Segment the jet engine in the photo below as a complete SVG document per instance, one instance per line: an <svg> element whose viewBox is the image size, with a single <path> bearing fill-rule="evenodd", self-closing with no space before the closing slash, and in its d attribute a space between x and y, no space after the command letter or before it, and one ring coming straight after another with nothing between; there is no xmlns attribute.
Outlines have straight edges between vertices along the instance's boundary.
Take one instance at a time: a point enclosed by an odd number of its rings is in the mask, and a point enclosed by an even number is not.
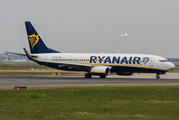
<svg viewBox="0 0 179 120"><path fill-rule="evenodd" d="M110 70L111 69L107 66L94 66L96 67L92 67L91 72L92 75L98 75L102 78L105 78L108 74L109 76Z"/></svg>

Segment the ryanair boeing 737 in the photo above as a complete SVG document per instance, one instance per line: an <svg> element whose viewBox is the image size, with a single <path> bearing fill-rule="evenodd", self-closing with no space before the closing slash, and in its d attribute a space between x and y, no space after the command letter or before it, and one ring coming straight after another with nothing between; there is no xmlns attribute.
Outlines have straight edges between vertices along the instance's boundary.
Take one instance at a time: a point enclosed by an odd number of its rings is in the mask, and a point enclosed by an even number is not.
<svg viewBox="0 0 179 120"><path fill-rule="evenodd" d="M91 75L96 75L100 77L100 78L104 78L111 73L115 73L118 75L131 75L134 73L156 73L156 79L160 79L160 75L164 74L175 67L175 65L170 62L165 58L158 56L154 55L142 54L118 54L120 53L112 54L108 54L100 53L102 54L88 53L62 53L58 51L48 48L42 40L40 36L36 31L30 22L25 22L29 44L31 54L30 55L24 47L24 51L25 51L27 58L41 65L43 65L60 70L73 71L82 71L86 72L85 77L86 78L90 78L93 76ZM22 55L24 54L19 54Z"/></svg>

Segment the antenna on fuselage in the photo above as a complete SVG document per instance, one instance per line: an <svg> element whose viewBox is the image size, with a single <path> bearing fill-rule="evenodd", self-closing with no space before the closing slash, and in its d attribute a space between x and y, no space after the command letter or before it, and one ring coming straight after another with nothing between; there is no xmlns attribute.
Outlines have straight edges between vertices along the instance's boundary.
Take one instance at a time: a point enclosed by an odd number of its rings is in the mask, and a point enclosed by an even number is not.
<svg viewBox="0 0 179 120"><path fill-rule="evenodd" d="M116 53L120 54L119 50L116 50Z"/></svg>

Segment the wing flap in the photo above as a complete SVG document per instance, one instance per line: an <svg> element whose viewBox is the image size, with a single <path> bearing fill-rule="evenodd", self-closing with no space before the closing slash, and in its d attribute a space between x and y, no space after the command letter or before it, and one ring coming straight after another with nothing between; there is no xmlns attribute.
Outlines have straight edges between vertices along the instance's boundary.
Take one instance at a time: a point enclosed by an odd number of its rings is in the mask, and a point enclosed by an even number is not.
<svg viewBox="0 0 179 120"><path fill-rule="evenodd" d="M60 67L64 67L69 66L69 68L73 68L82 67L90 67L90 68L94 66L85 64L76 63L72 63L62 62L58 62L59 66ZM57 64L56 62L55 64ZM44 62L44 61L43 60L43 62ZM52 61L52 63L53 63L53 62Z"/></svg>

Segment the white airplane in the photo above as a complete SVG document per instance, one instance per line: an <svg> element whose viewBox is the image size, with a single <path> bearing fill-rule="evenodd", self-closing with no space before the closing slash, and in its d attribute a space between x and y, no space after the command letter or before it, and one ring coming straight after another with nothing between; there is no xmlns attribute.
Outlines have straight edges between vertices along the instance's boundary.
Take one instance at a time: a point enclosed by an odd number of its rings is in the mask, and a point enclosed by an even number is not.
<svg viewBox="0 0 179 120"><path fill-rule="evenodd" d="M125 36L130 36L130 34L126 33L124 34L120 34L120 36L127 37Z"/></svg>
<svg viewBox="0 0 179 120"><path fill-rule="evenodd" d="M158 56L154 55L142 54L121 54L117 53L111 54L81 53L62 53L58 51L48 48L42 40L40 36L36 31L30 22L25 22L29 44L29 45L31 53L30 55L24 47L24 50L26 54L14 53L12 54L25 55L31 60L41 65L43 65L60 70L73 71L82 71L86 72L85 77L86 78L90 78L93 76L91 75L96 75L100 77L100 78L104 78L111 73L115 73L118 75L131 75L134 73L156 73L156 79L160 79L160 75L164 74L175 67L175 65L170 62L165 58ZM13 52L8 52L11 53Z"/></svg>

